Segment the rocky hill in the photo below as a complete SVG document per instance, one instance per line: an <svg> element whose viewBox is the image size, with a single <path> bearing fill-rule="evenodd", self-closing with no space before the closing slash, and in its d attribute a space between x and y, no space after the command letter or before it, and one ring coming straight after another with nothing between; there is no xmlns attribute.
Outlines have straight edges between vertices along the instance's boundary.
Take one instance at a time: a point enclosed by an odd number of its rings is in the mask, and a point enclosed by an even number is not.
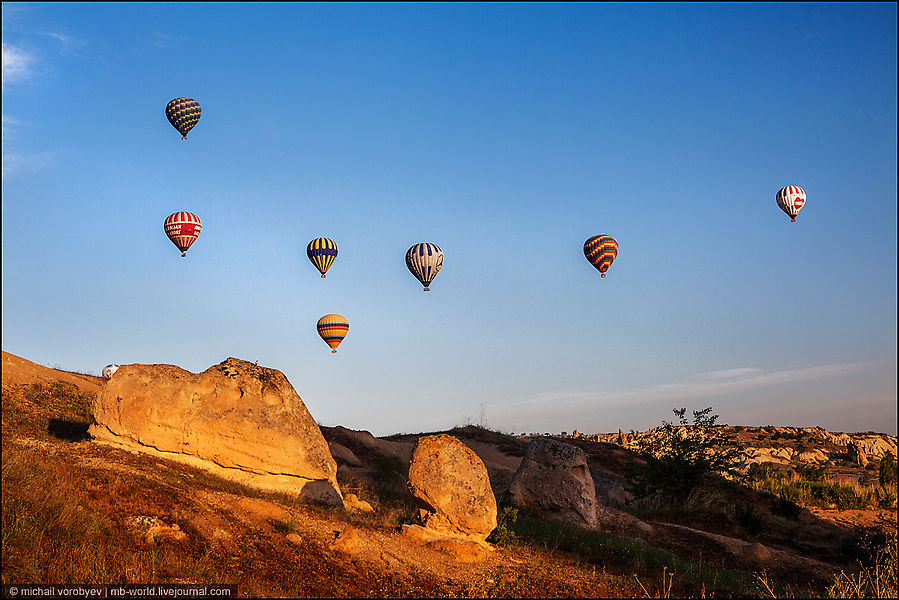
<svg viewBox="0 0 899 600"><path fill-rule="evenodd" d="M365 431L318 426L307 432L314 448L327 448L327 481L337 483L338 504L253 484L254 479L226 477L221 469L245 469L265 478L301 472L302 455L283 451L269 456L293 434L290 415L303 413L293 385L265 368L231 358L199 375L150 365L122 367L119 381L48 368L3 351L2 449L3 477L3 583L224 583L236 585L239 596L262 597L693 597L840 596L839 574L866 574L878 562L876 551L896 533L895 483L891 493L874 482L892 437L875 434L834 434L816 429L731 427L745 448L744 461L773 465L780 475L760 474L746 462L747 480L716 481L678 505L634 497L631 466L641 460L633 449L638 435L659 435L659 431L609 436L511 436L472 425L439 432L376 437ZM424 525L438 521L444 528L460 521L465 503L480 517L476 544L437 536ZM106 443L89 432L104 427L117 436L133 436L124 443ZM251 423L271 430L257 446ZM215 429L223 438L199 434L198 427ZM484 483L496 502L483 501ZM155 414L177 408L179 418ZM762 484L781 484L774 494Z"/></svg>
<svg viewBox="0 0 899 600"><path fill-rule="evenodd" d="M818 427L742 426L724 426L719 428L723 434L733 438L743 451L733 465L735 469L745 472L754 463L772 463L782 465L813 465L833 467L851 470L856 466L863 469L873 462L880 461L888 452L897 457L897 437L883 433L867 432L852 433L830 432ZM642 432L599 433L588 435L577 432L563 437L615 444L628 449L637 449L641 442L657 438L665 433L661 426ZM687 430L690 426L676 426L676 430Z"/></svg>

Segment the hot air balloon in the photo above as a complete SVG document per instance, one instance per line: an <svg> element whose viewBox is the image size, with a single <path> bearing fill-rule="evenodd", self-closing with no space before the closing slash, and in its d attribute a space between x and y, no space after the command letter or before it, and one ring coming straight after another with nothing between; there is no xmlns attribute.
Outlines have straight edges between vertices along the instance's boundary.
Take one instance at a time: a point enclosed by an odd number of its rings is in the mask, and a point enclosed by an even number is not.
<svg viewBox="0 0 899 600"><path fill-rule="evenodd" d="M118 369L120 365L114 364L107 364L102 370L102 377L107 379L111 377Z"/></svg>
<svg viewBox="0 0 899 600"><path fill-rule="evenodd" d="M199 217L189 212L182 211L173 213L166 218L164 224L165 233L182 253L182 257L186 256L186 251L197 238L201 231L202 225Z"/></svg>
<svg viewBox="0 0 899 600"><path fill-rule="evenodd" d="M589 238L584 245L584 254L588 261L601 273L601 277L605 277L605 274L617 256L618 252L618 244L616 240L610 236L606 235L597 235Z"/></svg>
<svg viewBox="0 0 899 600"><path fill-rule="evenodd" d="M336 349L346 336L349 328L348 320L343 316L336 314L329 314L320 318L317 323L317 330L320 336L332 349L332 353L337 353Z"/></svg>
<svg viewBox="0 0 899 600"><path fill-rule="evenodd" d="M806 194L804 190L797 186L787 186L778 191L776 195L776 200L777 204L787 215L791 217L791 222L795 222L798 213L804 205L806 201Z"/></svg>
<svg viewBox="0 0 899 600"><path fill-rule="evenodd" d="M430 243L418 243L409 248L405 256L405 261L407 266L410 271L424 286L424 291L430 291L428 287L443 266L444 259L444 255L442 251L437 245Z"/></svg>
<svg viewBox="0 0 899 600"><path fill-rule="evenodd" d="M338 253L337 245L334 241L328 238L316 238L307 245L307 256L314 266L320 271L322 279L326 277L326 272L334 261Z"/></svg>
<svg viewBox="0 0 899 600"><path fill-rule="evenodd" d="M189 98L175 98L166 105L165 112L167 118L172 125L182 136L182 140L185 140L188 133L197 123L201 115L201 109L198 102Z"/></svg>

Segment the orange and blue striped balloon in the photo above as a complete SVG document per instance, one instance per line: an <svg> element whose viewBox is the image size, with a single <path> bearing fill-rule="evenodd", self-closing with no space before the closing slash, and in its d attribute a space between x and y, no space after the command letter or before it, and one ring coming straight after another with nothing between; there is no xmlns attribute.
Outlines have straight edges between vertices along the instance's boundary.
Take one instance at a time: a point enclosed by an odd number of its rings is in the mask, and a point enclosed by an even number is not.
<svg viewBox="0 0 899 600"><path fill-rule="evenodd" d="M172 100L166 105L165 112L167 118L172 125L182 136L182 140L186 139L187 134L197 123L201 115L201 109L199 103L195 100L188 98L177 98Z"/></svg>
<svg viewBox="0 0 899 600"><path fill-rule="evenodd" d="M343 316L336 314L328 314L319 319L317 325L317 330L320 336L332 349L332 353L337 353L336 349L346 336L349 328L348 320Z"/></svg>
<svg viewBox="0 0 899 600"><path fill-rule="evenodd" d="M597 235L588 239L584 245L584 254L588 261L601 273L601 277L605 277L605 274L617 256L618 252L618 244L616 240L610 236L606 235Z"/></svg>
<svg viewBox="0 0 899 600"><path fill-rule="evenodd" d="M316 238L307 245L307 256L314 266L320 271L322 279L326 277L326 273L334 261L338 253L338 249L336 243L332 240L328 238Z"/></svg>

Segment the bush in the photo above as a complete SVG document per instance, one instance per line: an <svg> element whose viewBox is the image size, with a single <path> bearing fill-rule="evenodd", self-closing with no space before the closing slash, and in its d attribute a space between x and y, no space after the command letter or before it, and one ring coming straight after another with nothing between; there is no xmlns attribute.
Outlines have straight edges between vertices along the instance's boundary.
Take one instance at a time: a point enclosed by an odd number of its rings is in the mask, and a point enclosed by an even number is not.
<svg viewBox="0 0 899 600"><path fill-rule="evenodd" d="M772 512L781 516L791 519L796 519L801 513L802 507L793 500L798 496L787 489L777 495L772 508Z"/></svg>
<svg viewBox="0 0 899 600"><path fill-rule="evenodd" d="M762 514L751 506L740 505L735 508L735 517L737 522L743 530L752 535L756 535L762 530L764 523L764 518Z"/></svg>
<svg viewBox="0 0 899 600"><path fill-rule="evenodd" d="M897 464L895 458L891 452L887 452L881 460L879 471L879 480L882 487L895 486L897 485Z"/></svg>
<svg viewBox="0 0 899 600"><path fill-rule="evenodd" d="M509 545L518 540L514 530L515 523L518 517L518 509L510 506L506 506L501 508L497 515L497 526L488 536L487 541L498 545Z"/></svg>
<svg viewBox="0 0 899 600"><path fill-rule="evenodd" d="M794 470L800 478L810 482L819 482L824 480L825 472L824 467L817 467L810 465L796 465Z"/></svg>
<svg viewBox="0 0 899 600"><path fill-rule="evenodd" d="M688 425L685 416L686 408L673 409L680 426L664 421L659 435L641 438L635 449L643 460L642 464L631 463L629 471L634 480L634 494L641 497L656 495L678 502L684 501L713 474L732 473L731 466L741 450L734 438L716 423L719 415L710 415L712 407L693 412L693 425Z"/></svg>

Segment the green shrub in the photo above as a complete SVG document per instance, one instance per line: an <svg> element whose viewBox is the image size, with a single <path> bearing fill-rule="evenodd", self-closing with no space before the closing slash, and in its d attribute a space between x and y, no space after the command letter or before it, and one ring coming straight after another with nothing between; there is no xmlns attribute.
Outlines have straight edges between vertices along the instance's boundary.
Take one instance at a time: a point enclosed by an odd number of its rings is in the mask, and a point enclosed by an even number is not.
<svg viewBox="0 0 899 600"><path fill-rule="evenodd" d="M796 519L801 514L802 508L795 500L799 497L792 489L787 489L777 495L771 510L776 514L791 519Z"/></svg>
<svg viewBox="0 0 899 600"><path fill-rule="evenodd" d="M823 481L825 476L825 471L823 467L817 467L810 465L798 465L793 468L794 470L801 479L812 482L816 482Z"/></svg>
<svg viewBox="0 0 899 600"><path fill-rule="evenodd" d="M737 522L743 530L752 535L758 534L762 529L765 521L763 515L751 506L740 505L735 508L735 517Z"/></svg>
<svg viewBox="0 0 899 600"><path fill-rule="evenodd" d="M679 421L679 427L664 420L659 436L641 438L635 449L642 459L642 463L630 462L629 471L634 483L634 492L639 498L656 495L677 502L683 502L713 474L732 473L731 466L740 452L739 443L722 427L715 424L719 416L710 414L712 407L693 412L693 425L688 425L685 415L686 408L672 409Z"/></svg>
<svg viewBox="0 0 899 600"><path fill-rule="evenodd" d="M488 537L486 541L499 545L509 545L518 540L514 530L515 523L518 517L518 509L510 506L503 506L497 515L497 526Z"/></svg>
<svg viewBox="0 0 899 600"><path fill-rule="evenodd" d="M896 486L897 482L897 463L895 458L891 452L887 452L881 460L879 471L879 480L882 487L886 487L890 485Z"/></svg>

